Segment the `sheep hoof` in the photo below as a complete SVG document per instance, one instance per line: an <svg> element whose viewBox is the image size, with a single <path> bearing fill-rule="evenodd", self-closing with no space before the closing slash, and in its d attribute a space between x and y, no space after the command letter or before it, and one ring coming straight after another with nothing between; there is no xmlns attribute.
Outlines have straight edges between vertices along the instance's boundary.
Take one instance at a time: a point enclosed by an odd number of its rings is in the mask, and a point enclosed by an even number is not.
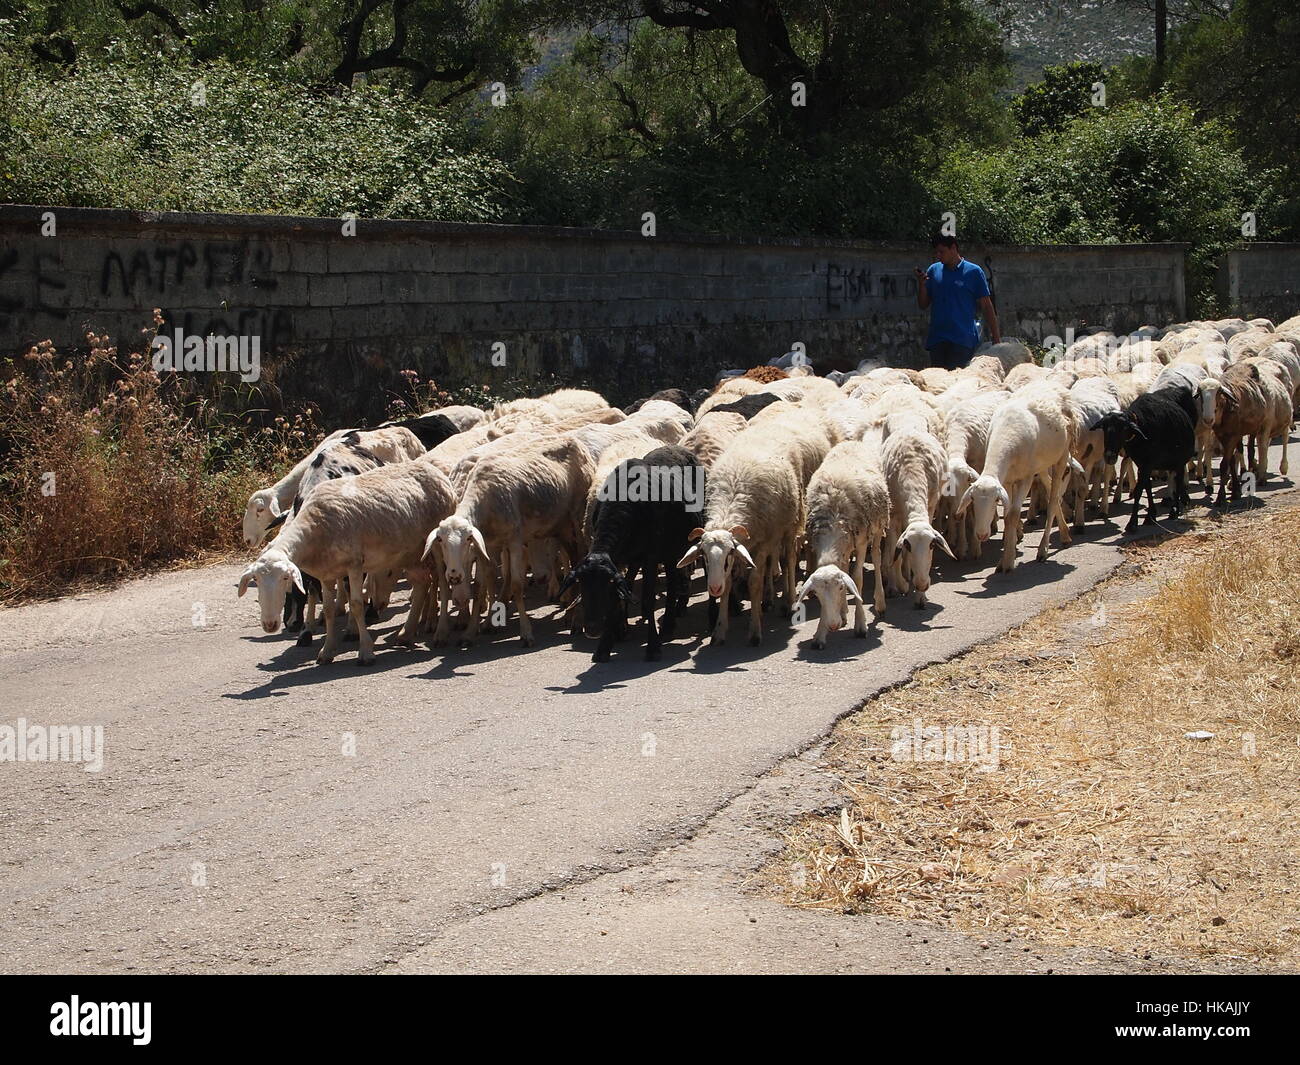
<svg viewBox="0 0 1300 1065"><path fill-rule="evenodd" d="M865 626L860 629L855 628L853 634L855 638L866 638L868 634L868 630Z"/></svg>
<svg viewBox="0 0 1300 1065"><path fill-rule="evenodd" d="M598 651L592 654L592 659L593 663L609 662L611 656L610 656L609 652L604 652Z"/></svg>
<svg viewBox="0 0 1300 1065"><path fill-rule="evenodd" d="M761 643L761 634L751 634L748 641L750 646L759 646Z"/></svg>
<svg viewBox="0 0 1300 1065"><path fill-rule="evenodd" d="M826 641L822 640L814 639L813 642L814 647L818 650L824 650L826 646Z"/></svg>
<svg viewBox="0 0 1300 1065"><path fill-rule="evenodd" d="M318 665L327 665L332 663L334 655L330 654L328 655L321 653L316 656L316 661Z"/></svg>
<svg viewBox="0 0 1300 1065"><path fill-rule="evenodd" d="M535 646L535 638L530 635L528 636L521 636L521 642L524 647L531 647Z"/></svg>
<svg viewBox="0 0 1300 1065"><path fill-rule="evenodd" d="M662 659L662 652L660 648L656 647L654 648L647 648L645 656L645 661L657 661Z"/></svg>
<svg viewBox="0 0 1300 1065"><path fill-rule="evenodd" d="M357 667L367 667L373 665L376 661L375 656L371 655L372 656L359 657L356 663Z"/></svg>
<svg viewBox="0 0 1300 1065"><path fill-rule="evenodd" d="M372 623L379 621L379 611L373 603L367 606L364 615L366 621Z"/></svg>
<svg viewBox="0 0 1300 1065"><path fill-rule="evenodd" d="M296 643L297 646L310 646L313 640L312 633L308 630L303 630L297 638Z"/></svg>

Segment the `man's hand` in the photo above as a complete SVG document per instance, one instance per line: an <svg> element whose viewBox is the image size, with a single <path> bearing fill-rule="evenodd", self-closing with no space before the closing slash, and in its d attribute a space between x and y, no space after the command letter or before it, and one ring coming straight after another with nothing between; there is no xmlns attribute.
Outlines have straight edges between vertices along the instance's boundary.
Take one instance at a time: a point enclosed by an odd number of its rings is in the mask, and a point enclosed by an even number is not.
<svg viewBox="0 0 1300 1065"><path fill-rule="evenodd" d="M917 284L916 294L918 306L922 309L927 309L930 305L930 299L926 282L928 277L927 272L920 268L914 268L914 274Z"/></svg>

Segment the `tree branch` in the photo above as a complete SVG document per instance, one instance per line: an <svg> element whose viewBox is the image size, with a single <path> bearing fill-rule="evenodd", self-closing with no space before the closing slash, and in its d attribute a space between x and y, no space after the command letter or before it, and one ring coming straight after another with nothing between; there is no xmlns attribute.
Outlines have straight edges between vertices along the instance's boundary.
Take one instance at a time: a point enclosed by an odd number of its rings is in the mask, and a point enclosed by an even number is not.
<svg viewBox="0 0 1300 1065"><path fill-rule="evenodd" d="M126 21L133 21L148 15L152 15L165 24L179 40L187 40L188 36L177 16L153 0L142 0L133 7L122 0L117 0L116 6Z"/></svg>

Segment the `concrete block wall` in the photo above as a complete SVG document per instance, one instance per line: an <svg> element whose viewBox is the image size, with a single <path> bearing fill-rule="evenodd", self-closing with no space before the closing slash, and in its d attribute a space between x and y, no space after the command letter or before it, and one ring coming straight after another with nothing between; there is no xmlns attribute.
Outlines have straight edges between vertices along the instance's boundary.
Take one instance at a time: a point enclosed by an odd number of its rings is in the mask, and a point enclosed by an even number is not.
<svg viewBox="0 0 1300 1065"><path fill-rule="evenodd" d="M1300 244L1259 242L1229 251L1220 262L1217 277L1217 289L1226 314L1248 317L1266 317L1278 322L1300 313Z"/></svg>
<svg viewBox="0 0 1300 1065"><path fill-rule="evenodd" d="M926 315L916 307L913 268L929 263L928 247L851 241L643 238L638 233L424 222L358 221L355 236L343 236L340 220L62 209L53 212L55 235L41 235L45 208L3 205L0 209L0 350L8 354L46 337L67 348L83 342L87 328L136 344L155 307L189 334L259 335L265 360L282 354L275 381L287 397L315 400L338 419L377 418L408 367L447 386L499 383L503 378L549 374L589 383L622 402L659 387L708 385L718 369L759 364L802 341L817 369L849 368L870 355L898 365L923 366ZM971 247L962 250L988 272L1006 334L1038 340L1071 327L1125 329L1184 318L1183 245ZM505 367L491 365L495 343L505 344Z"/></svg>

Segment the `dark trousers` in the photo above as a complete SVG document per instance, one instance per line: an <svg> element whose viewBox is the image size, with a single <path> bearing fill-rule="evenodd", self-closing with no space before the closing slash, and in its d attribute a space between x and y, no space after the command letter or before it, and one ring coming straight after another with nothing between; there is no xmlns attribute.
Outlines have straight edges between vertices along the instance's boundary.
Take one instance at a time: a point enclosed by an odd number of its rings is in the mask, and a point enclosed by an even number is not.
<svg viewBox="0 0 1300 1065"><path fill-rule="evenodd" d="M975 348L962 346L948 341L941 341L929 350L931 366L953 370L967 366L974 352Z"/></svg>

